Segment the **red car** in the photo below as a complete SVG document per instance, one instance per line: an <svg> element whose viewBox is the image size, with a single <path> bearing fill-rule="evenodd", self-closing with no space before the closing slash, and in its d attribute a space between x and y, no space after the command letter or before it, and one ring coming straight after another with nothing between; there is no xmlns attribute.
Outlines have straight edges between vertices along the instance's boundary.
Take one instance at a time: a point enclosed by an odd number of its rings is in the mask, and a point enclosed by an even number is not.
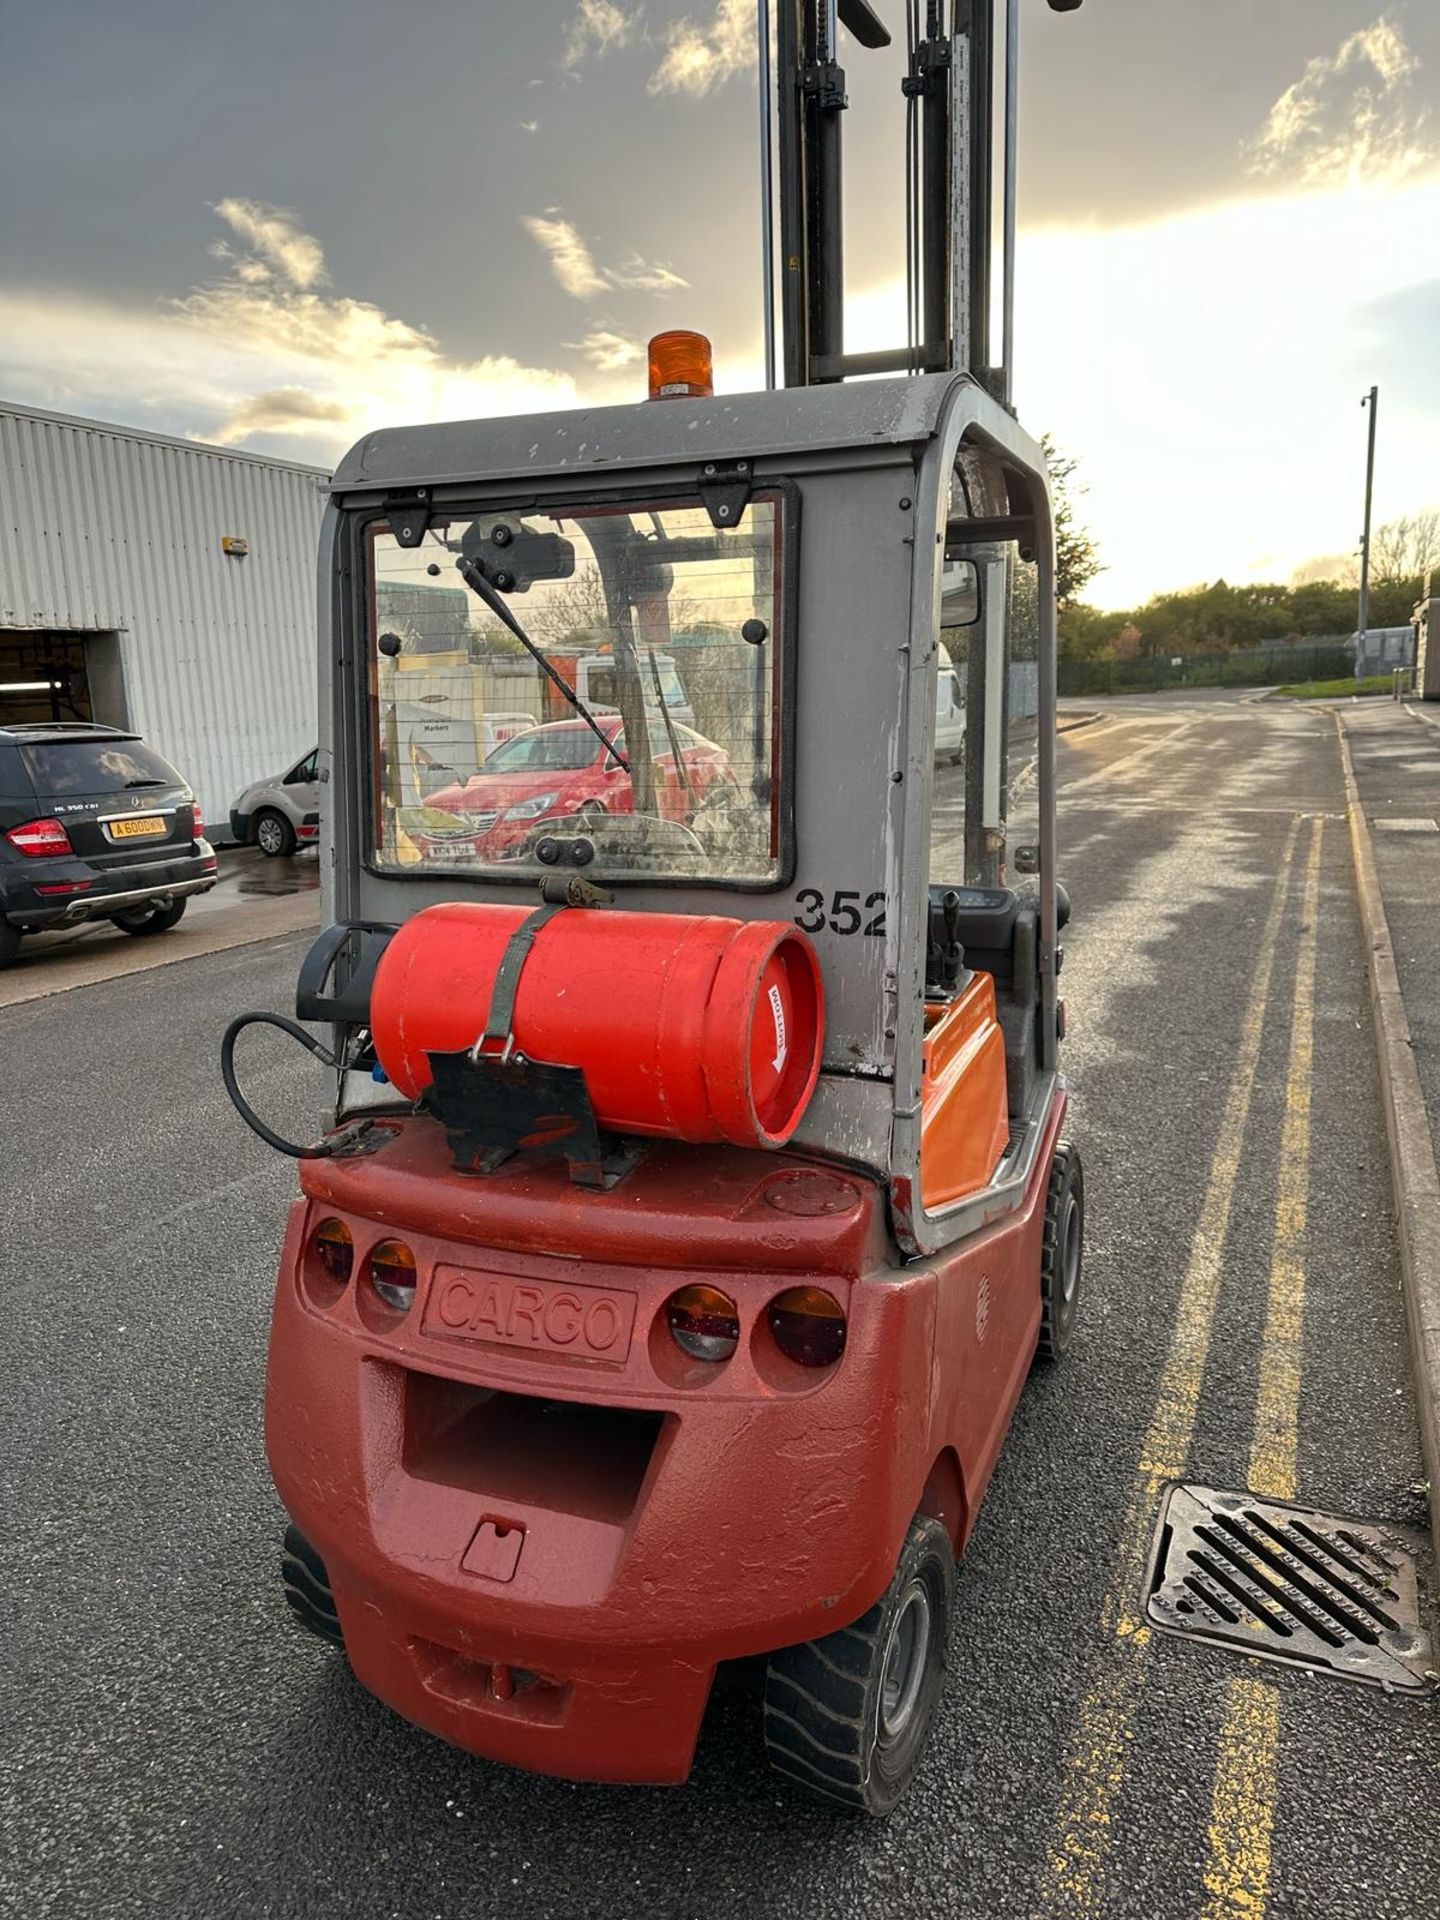
<svg viewBox="0 0 1440 1920"><path fill-rule="evenodd" d="M577 719L537 726L507 740L491 753L481 770L464 783L446 787L428 797L427 807L455 814L471 831L471 843L479 856L495 861L513 857L540 820L571 816L581 811L632 813L631 777L584 722ZM650 746L660 812L664 817L686 823L708 791L733 779L727 753L679 722L673 724L686 780L682 780L665 722L656 714L650 720ZM627 758L622 721L607 714L596 721L605 739Z"/></svg>

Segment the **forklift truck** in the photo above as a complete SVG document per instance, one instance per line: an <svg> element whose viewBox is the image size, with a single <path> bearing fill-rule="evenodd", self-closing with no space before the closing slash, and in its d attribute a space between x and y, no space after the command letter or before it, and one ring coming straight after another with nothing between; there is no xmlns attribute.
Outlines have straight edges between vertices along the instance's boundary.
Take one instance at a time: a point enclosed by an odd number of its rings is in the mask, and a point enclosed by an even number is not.
<svg viewBox="0 0 1440 1920"><path fill-rule="evenodd" d="M246 1122L300 1163L276 1290L266 1394L267 1454L287 1512L283 1582L297 1618L342 1646L359 1681L409 1719L474 1754L583 1781L682 1782L718 1665L763 1656L765 1747L778 1770L829 1801L884 1815L913 1778L940 1697L957 1567L1031 1364L1070 1345L1079 1291L1084 1203L1080 1157L1064 1137L1060 931L1069 908L1055 875L1054 533L1043 452L1018 426L987 344L991 64L991 3L926 10L907 78L916 165L911 339L892 356L846 356L840 327L839 120L845 102L833 9L784 1L776 35L785 387L716 398L699 335L652 342L648 402L369 433L336 470L322 536L322 763L329 772L323 932L300 971L296 1023L273 1013L239 1015L222 1045L224 1080ZM423 832L393 725L409 634L395 612L437 579L474 602L466 630L497 631L570 716L534 729L504 853ZM334 1122L312 1146L285 1141L251 1108L236 1079L235 1040L254 1022L282 1027L335 1071ZM578 592L606 611L619 712L593 713L545 653ZM942 647L967 672L963 767L935 767L936 675ZM673 714L652 664L684 624L690 720ZM565 767L588 754L602 767L601 796L556 809ZM839 10L860 45L884 44L876 15L856 0ZM1006 130L1013 150L1015 7L1010 7Z"/></svg>

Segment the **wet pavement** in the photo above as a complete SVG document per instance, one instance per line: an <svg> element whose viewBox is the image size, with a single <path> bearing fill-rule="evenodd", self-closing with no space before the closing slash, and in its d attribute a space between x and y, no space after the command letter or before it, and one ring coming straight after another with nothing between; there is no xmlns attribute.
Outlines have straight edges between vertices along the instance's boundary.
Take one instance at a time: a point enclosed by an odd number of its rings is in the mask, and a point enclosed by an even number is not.
<svg viewBox="0 0 1440 1920"><path fill-rule="evenodd" d="M253 848L219 848L219 878L214 889L190 897L183 920L172 931L139 938L104 920L24 937L17 960L0 973L0 1008L124 975L143 972L254 941L286 936L306 927L319 927L320 850L308 849L288 858L268 859Z"/></svg>
<svg viewBox="0 0 1440 1920"><path fill-rule="evenodd" d="M306 938L280 939L166 969L160 987L117 977L0 1017L0 1068L13 1140L0 1322L0 1573L7 1596L7 1656L0 1673L0 1910L18 1916L335 1920L583 1920L620 1915L892 1920L892 1916L1429 1920L1440 1870L1440 1739L1434 1698L1408 1699L1132 1629L1157 1471L1233 1488L1289 1476L1300 1499L1372 1520L1424 1525L1365 972L1333 721L1301 706L1189 695L1117 700L1060 743L1062 874L1074 901L1063 982L1071 1019L1072 1136L1085 1154L1089 1222L1084 1301L1072 1355L1031 1377L960 1572L948 1691L916 1789L887 1824L860 1824L796 1797L765 1770L752 1677L730 1674L715 1690L690 1785L674 1791L577 1787L471 1760L408 1726L358 1689L337 1655L294 1630L278 1591L280 1514L263 1459L261 1404L269 1299L293 1170L241 1129L214 1068L219 1032L237 1009L288 1006ZM328 1087L313 1061L257 1036L246 1091L291 1138L313 1123Z"/></svg>

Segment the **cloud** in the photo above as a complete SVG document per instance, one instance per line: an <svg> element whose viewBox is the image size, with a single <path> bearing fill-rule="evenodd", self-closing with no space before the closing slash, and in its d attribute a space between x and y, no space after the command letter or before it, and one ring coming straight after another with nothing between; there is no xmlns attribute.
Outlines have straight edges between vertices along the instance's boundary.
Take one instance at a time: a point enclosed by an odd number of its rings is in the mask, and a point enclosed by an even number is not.
<svg viewBox="0 0 1440 1920"><path fill-rule="evenodd" d="M10 286L0 290L0 391L31 403L231 444L259 444L325 465L369 428L434 419L461 419L566 407L580 398L571 375L497 353L466 361L450 357L428 331L363 300L317 291L313 282L323 274L323 249L291 216L261 208L246 235L258 251L239 257L226 242L222 276L155 310ZM225 202L231 232L243 233L233 211L251 203Z"/></svg>
<svg viewBox="0 0 1440 1920"><path fill-rule="evenodd" d="M643 12L640 7L628 13L612 0L580 0L568 30L562 62L563 69L573 73L590 58L600 58L630 43L639 29Z"/></svg>
<svg viewBox="0 0 1440 1920"><path fill-rule="evenodd" d="M1363 179L1401 180L1418 172L1436 156L1427 106L1419 96L1420 61L1410 50L1398 26L1385 15L1345 40L1335 53L1311 59L1301 76L1274 103L1263 127L1247 150L1252 170L1263 175L1285 176L1309 187Z"/></svg>
<svg viewBox="0 0 1440 1920"><path fill-rule="evenodd" d="M687 288L690 283L663 264L647 262L633 251L619 267L600 267L573 223L563 218L557 208L549 208L544 216L524 215L521 221L549 260L554 277L566 293L580 300L613 290L666 293Z"/></svg>
<svg viewBox="0 0 1440 1920"><path fill-rule="evenodd" d="M636 363L645 357L645 350L639 341L614 329L602 326L593 329L579 342L569 343L575 350L581 352L600 373L607 374L620 371Z"/></svg>
<svg viewBox="0 0 1440 1920"><path fill-rule="evenodd" d="M275 277L289 286L302 290L324 283L328 278L321 244L300 228L296 216L289 211L239 197L226 197L214 209L252 252L238 264L238 275L252 284ZM215 257L228 260L235 257L227 242L219 241L210 250Z"/></svg>
<svg viewBox="0 0 1440 1920"><path fill-rule="evenodd" d="M522 216L522 223L549 259L554 276L564 291L573 297L582 299L606 290L609 284L599 271L589 249L572 223L557 216L553 208L547 216Z"/></svg>
<svg viewBox="0 0 1440 1920"><path fill-rule="evenodd" d="M302 387L286 386L259 392L248 397L233 409L221 427L213 431L210 437L219 444L228 445L244 440L249 434L304 431L318 423L343 423L349 418L344 403L338 400L324 400Z"/></svg>
<svg viewBox="0 0 1440 1920"><path fill-rule="evenodd" d="M748 70L756 61L757 42L755 9L752 0L719 0L709 23L698 23L687 16L672 24L663 35L667 50L646 84L651 95L674 92L703 97L738 73Z"/></svg>
<svg viewBox="0 0 1440 1920"><path fill-rule="evenodd" d="M646 263L638 254L632 252L623 266L605 270L605 277L609 285L617 289L664 293L687 289L689 282L663 265Z"/></svg>
<svg viewBox="0 0 1440 1920"><path fill-rule="evenodd" d="M1021 229L1018 251L1015 372L1020 421L1034 434L1046 429L1079 460L1088 492L1083 508L1107 567L1093 594L1102 607L1128 607L1190 580L1282 580L1316 554L1343 552L1355 543L1362 508L1366 422L1359 396L1378 381L1383 454L1377 466L1376 521L1382 524L1437 498L1434 447L1440 443L1440 384L1434 372L1435 305L1416 284L1416 236L1440 231L1440 170L1399 184L1349 183L1306 191L1255 194L1132 225ZM905 282L897 278L847 295L844 344L858 353L904 340ZM1055 289L1064 289L1065 324L1055 324ZM1359 259L1364 273L1341 274L1336 263ZM736 390L732 367L721 363L727 390Z"/></svg>

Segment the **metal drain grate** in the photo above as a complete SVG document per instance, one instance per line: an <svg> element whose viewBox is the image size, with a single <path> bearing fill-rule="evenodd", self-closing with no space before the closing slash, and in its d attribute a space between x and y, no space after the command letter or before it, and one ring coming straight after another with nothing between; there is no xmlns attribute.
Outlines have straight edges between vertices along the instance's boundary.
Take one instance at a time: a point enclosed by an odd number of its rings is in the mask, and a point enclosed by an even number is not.
<svg viewBox="0 0 1440 1920"><path fill-rule="evenodd" d="M1424 1545L1422 1536L1406 1528L1351 1520L1286 1503L1174 1482L1162 1498L1147 1582L1147 1617L1163 1631L1397 1691L1424 1692L1433 1658L1429 1636L1422 1624L1416 1560Z"/></svg>

